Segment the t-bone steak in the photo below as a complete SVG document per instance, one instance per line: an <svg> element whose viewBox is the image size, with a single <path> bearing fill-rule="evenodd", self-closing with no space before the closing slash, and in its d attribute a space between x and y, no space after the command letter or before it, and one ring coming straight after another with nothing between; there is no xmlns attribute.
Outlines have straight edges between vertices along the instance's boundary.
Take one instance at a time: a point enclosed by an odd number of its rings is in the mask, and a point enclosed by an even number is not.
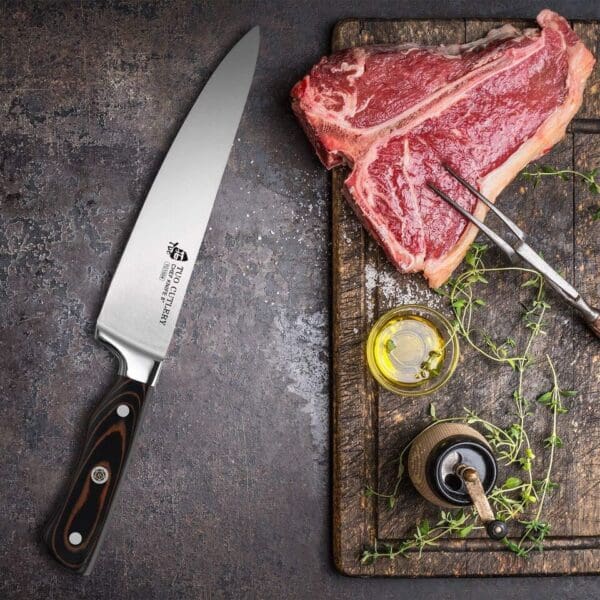
<svg viewBox="0 0 600 600"><path fill-rule="evenodd" d="M345 182L345 193L360 218L400 271L409 273L423 271L431 287L441 286L461 261L478 230L427 188L426 182L433 181L480 219L488 210L446 173L443 163L452 166L492 201L529 162L543 155L564 136L566 127L581 105L584 87L595 61L564 18L549 10L544 10L536 17L540 27L520 31L507 24L490 32L485 38L462 45L426 47L413 44L368 46L348 49L323 58L291 91L293 109L326 168L344 164L353 169Z"/></svg>

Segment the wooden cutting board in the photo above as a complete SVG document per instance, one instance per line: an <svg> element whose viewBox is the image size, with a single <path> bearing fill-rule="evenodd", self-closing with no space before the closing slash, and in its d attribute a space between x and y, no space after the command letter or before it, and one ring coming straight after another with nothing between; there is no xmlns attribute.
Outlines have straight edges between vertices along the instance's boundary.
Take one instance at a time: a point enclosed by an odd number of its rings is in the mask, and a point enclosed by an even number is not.
<svg viewBox="0 0 600 600"><path fill-rule="evenodd" d="M463 406L471 408L495 423L506 425L515 381L507 368L497 368L464 346L460 364L450 383L438 392L423 398L400 398L378 387L369 375L363 347L371 325L378 316L391 307L412 302L427 304L451 315L443 299L429 291L421 275L399 275L363 229L342 196L342 184L348 172L339 167L332 174L333 282L333 354L334 550L336 566L345 574L366 576L381 575L407 577L578 574L600 573L600 421L596 407L600 398L600 344L554 294L549 293L552 309L548 322L548 335L539 339L535 350L537 357L549 352L558 366L562 387L579 390L579 396L571 401L571 411L559 421L559 433L566 445L557 453L554 479L562 484L548 502L546 516L553 526L545 551L522 560L485 536L447 540L417 557L378 560L372 565L360 564L362 550L379 542L393 542L410 535L416 521L422 518L436 519L438 511L417 496L407 479L403 482L398 503L390 510L384 500L363 495L366 486L387 491L393 484L397 467L393 462L402 447L429 423L428 403L435 402L438 416L461 415ZM500 207L531 235L531 243L595 305L600 306L600 222L591 220L593 207L600 206L600 197L594 197L580 181L564 182L549 178L534 189L531 183L518 177L500 197ZM335 26L332 50L359 45L411 41L432 44L463 42L479 38L500 22L475 20L429 21L358 20L349 18ZM553 166L586 170L600 166L600 71L598 65L588 84L583 107L565 139L542 161ZM486 288L493 293L487 308L493 326L503 333L519 322L519 281L497 277ZM600 57L600 23L574 22L574 29L595 55ZM527 377L531 396L548 388L548 374L540 366ZM535 423L535 439L540 440L548 435L549 421L540 411ZM492 249L487 260L500 266L505 261ZM534 25L528 22L512 22L518 27Z"/></svg>

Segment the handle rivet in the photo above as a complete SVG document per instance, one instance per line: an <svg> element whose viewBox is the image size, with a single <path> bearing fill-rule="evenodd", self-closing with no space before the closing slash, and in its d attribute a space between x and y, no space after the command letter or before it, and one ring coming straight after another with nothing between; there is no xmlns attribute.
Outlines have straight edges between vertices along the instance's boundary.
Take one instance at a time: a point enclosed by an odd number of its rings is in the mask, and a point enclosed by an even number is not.
<svg viewBox="0 0 600 600"><path fill-rule="evenodd" d="M77 546L81 544L82 540L82 535L78 532L73 532L69 534L68 539L70 544L74 546Z"/></svg>
<svg viewBox="0 0 600 600"><path fill-rule="evenodd" d="M118 416L123 418L128 416L130 411L129 407L126 404L122 404L118 406L117 411L116 411Z"/></svg>
<svg viewBox="0 0 600 600"><path fill-rule="evenodd" d="M101 466L95 466L91 471L90 475L93 482L100 485L106 483L109 477L109 472L105 467Z"/></svg>

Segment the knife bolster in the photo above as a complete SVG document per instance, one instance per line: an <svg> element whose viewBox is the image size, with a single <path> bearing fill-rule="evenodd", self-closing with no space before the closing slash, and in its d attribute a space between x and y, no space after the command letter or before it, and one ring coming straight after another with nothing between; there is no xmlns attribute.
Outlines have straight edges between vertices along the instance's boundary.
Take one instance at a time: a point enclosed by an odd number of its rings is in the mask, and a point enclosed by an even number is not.
<svg viewBox="0 0 600 600"><path fill-rule="evenodd" d="M153 357L118 338L118 337L98 327L96 331L96 335L97 339L103 342L116 356L119 362L118 374L125 377L153 386L156 384L163 361L157 360Z"/></svg>

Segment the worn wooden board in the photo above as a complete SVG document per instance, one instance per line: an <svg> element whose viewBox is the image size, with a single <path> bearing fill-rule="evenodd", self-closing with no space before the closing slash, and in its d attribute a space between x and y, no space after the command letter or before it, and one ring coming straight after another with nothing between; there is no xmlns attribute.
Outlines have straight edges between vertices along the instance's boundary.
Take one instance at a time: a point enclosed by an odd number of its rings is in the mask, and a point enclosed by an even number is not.
<svg viewBox="0 0 600 600"><path fill-rule="evenodd" d="M439 415L459 414L466 405L501 425L507 421L514 381L511 372L491 366L473 352L464 349L457 372L447 387L425 398L400 398L379 388L368 373L363 346L372 322L389 307L414 301L447 310L442 299L430 291L421 277L398 274L361 226L340 193L346 172L339 168L332 173L333 233L333 309L334 551L337 568L348 575L427 576L476 576L583 573L600 573L600 451L600 422L594 409L600 395L600 345L571 312L554 296L547 336L538 340L535 354L549 353L557 363L562 384L581 391L559 429L566 446L557 454L555 475L561 486L549 501L547 515L553 526L545 550L524 561L483 536L462 540L449 538L417 558L378 561L371 565L362 565L359 560L362 550L378 541L395 541L409 535L416 521L423 517L435 518L437 510L423 501L405 480L395 509L388 509L385 500L364 496L365 485L382 491L391 488L397 467L393 462L401 448L428 423L427 408L434 401ZM545 181L534 190L527 182L517 179L501 196L501 207L531 234L532 244L596 304L600 305L600 224L591 220L592 210L599 203L581 183ZM469 41L486 33L498 21L394 21L349 19L339 23L333 34L333 50L365 44L413 41L435 44ZM567 137L543 161L555 166L587 168L600 165L600 70L597 66L589 84L585 102ZM489 287L490 299L487 324L504 332L518 325L519 278L496 278ZM598 55L599 24L578 22L573 27ZM548 386L547 374L541 368L528 377L528 386L534 393ZM546 437L550 423L541 417L535 422L534 435L538 441ZM502 265L502 257L491 250L490 261ZM502 297L512 298L511 302L497 302ZM531 23L514 22L518 27Z"/></svg>

